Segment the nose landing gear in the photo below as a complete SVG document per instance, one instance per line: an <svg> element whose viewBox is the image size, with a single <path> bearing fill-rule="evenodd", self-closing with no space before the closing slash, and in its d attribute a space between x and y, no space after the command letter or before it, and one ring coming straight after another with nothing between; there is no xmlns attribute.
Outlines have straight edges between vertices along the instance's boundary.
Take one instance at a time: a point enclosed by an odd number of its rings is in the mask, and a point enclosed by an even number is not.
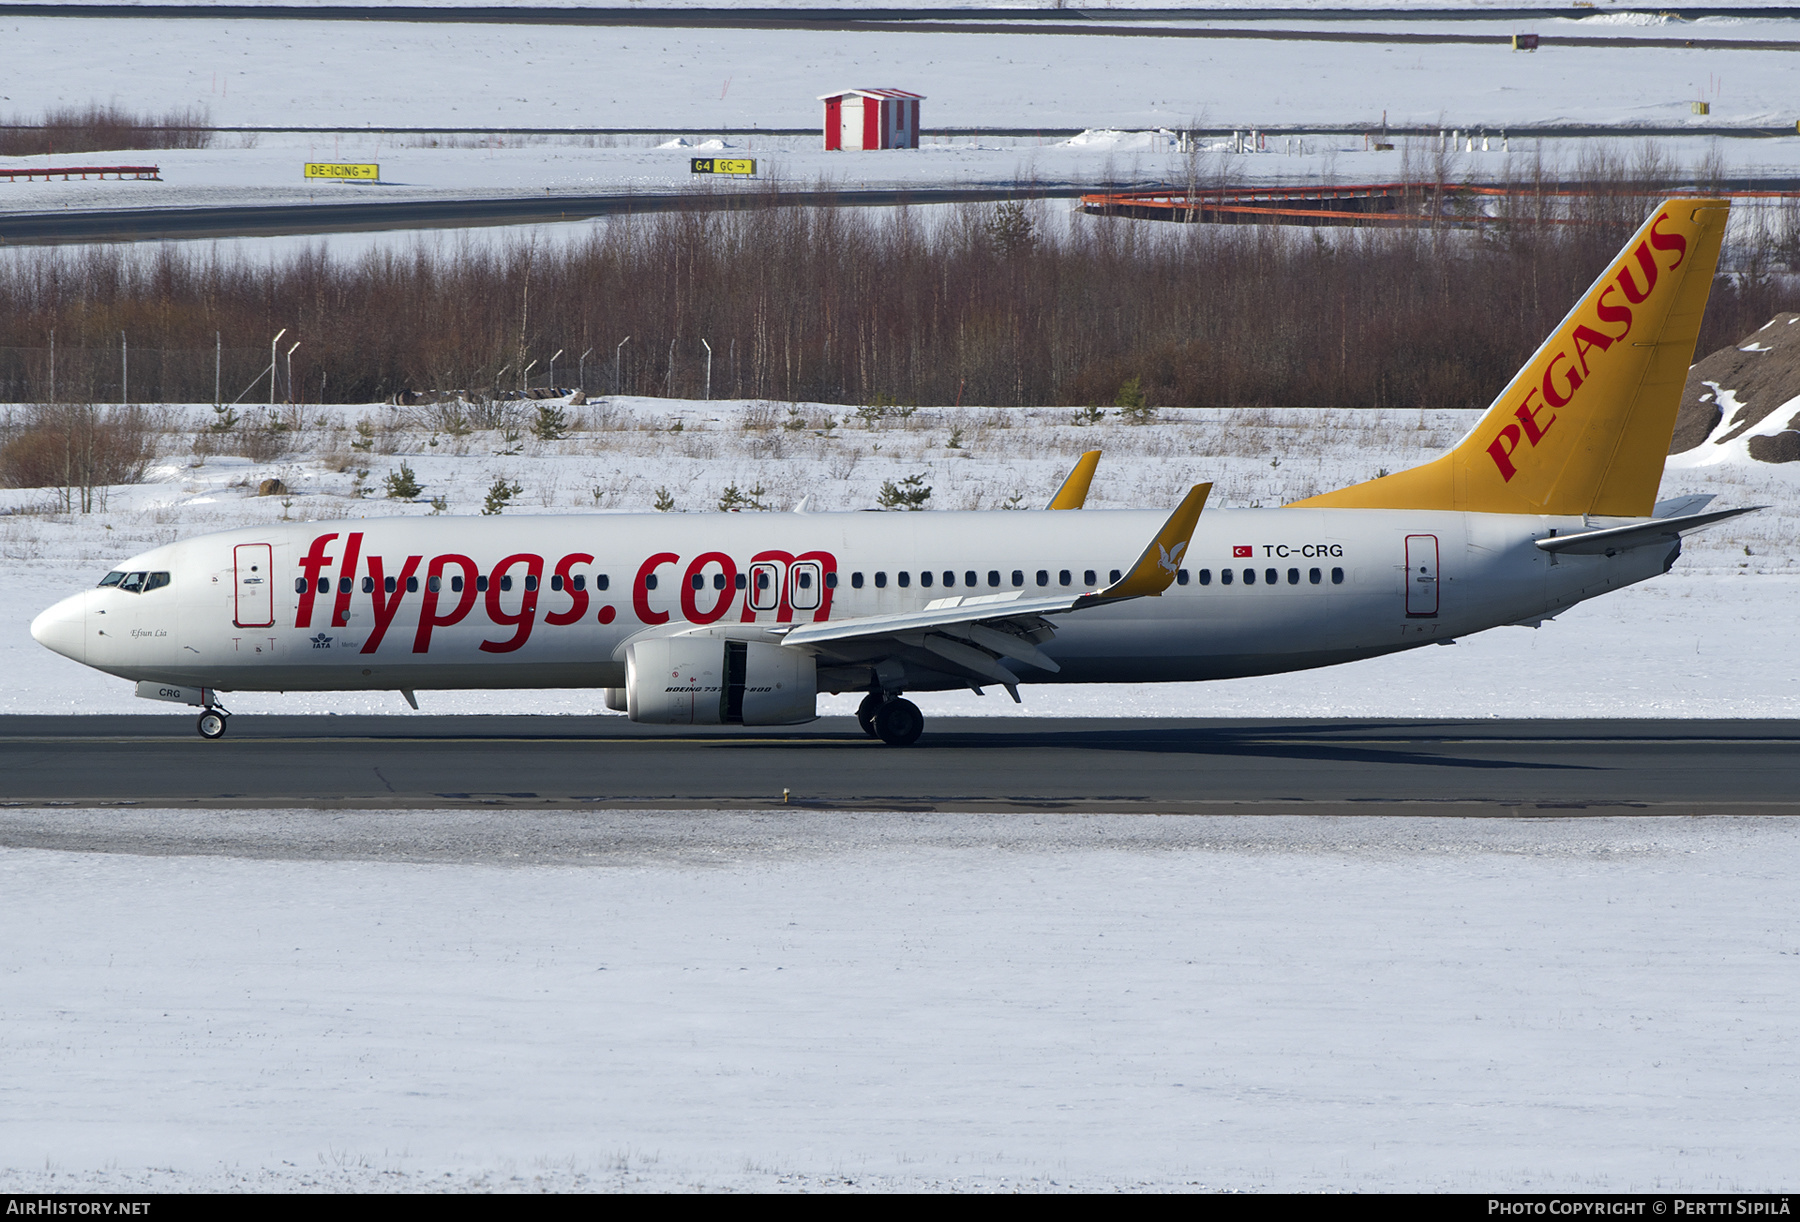
<svg viewBox="0 0 1800 1222"><path fill-rule="evenodd" d="M870 693L862 702L857 711L857 720L864 733L891 746L910 746L921 736L924 722L922 713L913 702L879 693Z"/></svg>
<svg viewBox="0 0 1800 1222"><path fill-rule="evenodd" d="M213 706L205 709L198 719L197 728L199 735L209 740L217 740L224 736L228 727L228 712L221 707Z"/></svg>

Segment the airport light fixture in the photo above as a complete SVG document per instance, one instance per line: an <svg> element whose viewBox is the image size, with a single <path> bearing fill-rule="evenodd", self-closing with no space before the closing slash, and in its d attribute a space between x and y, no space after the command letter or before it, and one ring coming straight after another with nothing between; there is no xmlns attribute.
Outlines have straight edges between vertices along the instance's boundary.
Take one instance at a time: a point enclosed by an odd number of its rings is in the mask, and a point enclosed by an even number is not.
<svg viewBox="0 0 1800 1222"><path fill-rule="evenodd" d="M558 349L549 360L549 387L553 392L556 388L556 383L554 373L554 367L556 359L562 355L565 349Z"/></svg>
<svg viewBox="0 0 1800 1222"><path fill-rule="evenodd" d="M706 350L705 391L704 398L710 402L711 394L712 350L708 341L703 338L700 341Z"/></svg>
<svg viewBox="0 0 1800 1222"><path fill-rule="evenodd" d="M593 352L593 348L590 347L581 354L578 363L578 384L580 389L585 393L585 359Z"/></svg>
<svg viewBox="0 0 1800 1222"><path fill-rule="evenodd" d="M534 359L524 367L521 373L521 392L528 392L529 388L529 375L531 370L538 362Z"/></svg>
<svg viewBox="0 0 1800 1222"><path fill-rule="evenodd" d="M292 373L292 354L301 345L299 340L286 351L288 399L291 403L294 398L294 385Z"/></svg>
<svg viewBox="0 0 1800 1222"><path fill-rule="evenodd" d="M615 396L622 394L622 348L632 339L628 334L618 345L615 350Z"/></svg>
<svg viewBox="0 0 1800 1222"><path fill-rule="evenodd" d="M287 328L282 328L271 341L271 359L269 368L270 378L269 405L272 409L275 405L277 370L277 346L280 339L285 335Z"/></svg>

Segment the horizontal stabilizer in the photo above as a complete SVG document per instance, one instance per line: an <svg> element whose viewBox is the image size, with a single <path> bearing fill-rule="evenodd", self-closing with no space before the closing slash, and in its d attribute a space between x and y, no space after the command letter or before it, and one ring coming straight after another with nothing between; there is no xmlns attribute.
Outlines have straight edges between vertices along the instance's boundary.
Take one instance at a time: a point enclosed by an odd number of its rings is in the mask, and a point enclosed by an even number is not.
<svg viewBox="0 0 1800 1222"><path fill-rule="evenodd" d="M1578 534L1548 537L1534 541L1537 548L1554 554L1609 555L1643 546L1673 541L1686 532L1759 510L1768 506L1754 506L1734 509L1666 518L1583 532Z"/></svg>

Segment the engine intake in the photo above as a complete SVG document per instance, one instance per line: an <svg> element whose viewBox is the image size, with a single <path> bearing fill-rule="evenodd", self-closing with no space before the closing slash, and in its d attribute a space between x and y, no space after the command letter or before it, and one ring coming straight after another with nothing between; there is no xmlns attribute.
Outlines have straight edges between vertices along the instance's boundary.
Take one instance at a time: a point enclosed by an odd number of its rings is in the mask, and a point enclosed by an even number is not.
<svg viewBox="0 0 1800 1222"><path fill-rule="evenodd" d="M766 725L800 724L816 719L816 661L812 654L778 645L698 636L648 639L634 643L627 648L626 710L633 721L652 724L713 725L723 724Z"/></svg>

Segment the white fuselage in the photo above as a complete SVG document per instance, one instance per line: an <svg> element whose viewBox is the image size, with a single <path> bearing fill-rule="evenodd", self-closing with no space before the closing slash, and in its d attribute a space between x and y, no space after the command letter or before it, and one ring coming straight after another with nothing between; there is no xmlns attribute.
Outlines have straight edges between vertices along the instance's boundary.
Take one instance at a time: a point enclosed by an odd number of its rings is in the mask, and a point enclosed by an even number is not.
<svg viewBox="0 0 1800 1222"><path fill-rule="evenodd" d="M624 645L682 622L752 627L916 610L939 598L1021 590L1026 597L1094 589L1130 565L1165 517L1158 511L1073 512L737 514L383 519L258 526L170 544L129 559L119 572L168 574L167 585L134 593L115 585L85 591L44 612L32 626L37 640L76 660L121 678L227 691L578 687L618 687L625 682ZM1364 658L1542 616L1665 571L1677 552L1667 544L1608 555L1547 555L1533 540L1583 530L1583 519L1430 511L1258 509L1204 512L1181 564L1186 580L1155 596L1054 616L1055 636L1040 647L1062 667L1058 673L1008 660L1021 682L1144 682L1215 679L1302 669ZM867 684L855 649L819 659L821 689L855 690ZM960 688L969 680L931 671L928 659L904 661L900 689Z"/></svg>

